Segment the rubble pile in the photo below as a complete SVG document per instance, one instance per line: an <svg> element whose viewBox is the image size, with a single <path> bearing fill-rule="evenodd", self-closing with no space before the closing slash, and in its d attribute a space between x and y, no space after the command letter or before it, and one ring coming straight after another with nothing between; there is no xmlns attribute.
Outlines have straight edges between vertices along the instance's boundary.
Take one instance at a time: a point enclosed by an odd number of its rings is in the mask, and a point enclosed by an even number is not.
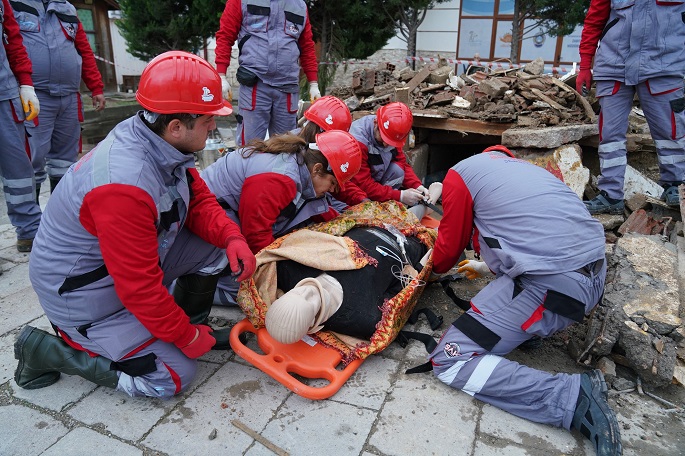
<svg viewBox="0 0 685 456"><path fill-rule="evenodd" d="M501 123L515 123L512 127L518 126L527 128L588 123L594 123L596 119L592 106L571 86L555 76L542 74L544 66L543 60L539 59L526 65L521 69L490 71L485 67L471 68L463 75L455 76L454 67L444 62L427 66L416 72L409 67L399 69L388 63L372 69L361 69L353 72L351 86L333 88L330 93L344 100L352 112L373 110L378 106L394 101L404 102L415 112L433 111L437 116Z"/></svg>

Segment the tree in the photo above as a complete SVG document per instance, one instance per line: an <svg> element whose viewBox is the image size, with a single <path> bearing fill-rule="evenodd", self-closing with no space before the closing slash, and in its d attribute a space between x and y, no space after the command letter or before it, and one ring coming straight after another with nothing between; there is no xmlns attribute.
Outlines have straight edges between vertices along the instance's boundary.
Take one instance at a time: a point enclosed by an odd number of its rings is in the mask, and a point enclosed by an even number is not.
<svg viewBox="0 0 685 456"><path fill-rule="evenodd" d="M117 22L117 26L126 42L128 52L136 57L147 61L160 54L169 50L184 50L195 53L202 49L206 39L214 35L218 29L220 17L225 5L225 0L119 0L123 18Z"/></svg>
<svg viewBox="0 0 685 456"><path fill-rule="evenodd" d="M310 22L312 26L315 41L319 46L319 62L336 62L347 59L364 59L383 47L395 34L395 28L394 23L390 18L383 15L383 0L354 0L344 1L308 0ZM337 65L320 65L319 70L318 81L323 94L335 73Z"/></svg>
<svg viewBox="0 0 685 456"><path fill-rule="evenodd" d="M583 22L591 0L568 0L564 1L554 0L515 0L514 11L514 17L512 23L512 42L510 58L513 63L517 63L521 41L532 36L525 36L540 26L551 36L555 37L570 34L577 26ZM524 23L528 20L532 20L530 24L524 28Z"/></svg>
<svg viewBox="0 0 685 456"><path fill-rule="evenodd" d="M407 44L407 56L411 62L412 69L415 68L416 46L416 42L418 29L425 19L428 10L433 8L438 3L442 3L448 0L389 0L384 3L384 9L386 14L394 21L395 27L399 32Z"/></svg>

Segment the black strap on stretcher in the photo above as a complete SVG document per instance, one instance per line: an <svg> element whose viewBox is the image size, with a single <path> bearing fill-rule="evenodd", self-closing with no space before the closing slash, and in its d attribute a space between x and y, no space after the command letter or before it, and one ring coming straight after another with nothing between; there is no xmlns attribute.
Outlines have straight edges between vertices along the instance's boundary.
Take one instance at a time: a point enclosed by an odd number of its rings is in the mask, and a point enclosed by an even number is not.
<svg viewBox="0 0 685 456"><path fill-rule="evenodd" d="M433 337L429 334L403 330L399 332L396 340L402 348L405 348L411 339L421 341L429 354L437 347L437 343ZM428 308L422 308L414 310L408 319L408 323L413 324L417 322L421 314L425 315L433 331L439 329L443 322L443 317L437 315ZM404 374L410 374L414 373L427 372L432 370L432 364L429 360L428 362L406 370Z"/></svg>
<svg viewBox="0 0 685 456"><path fill-rule="evenodd" d="M438 281L442 286L445 293L457 306L466 312L471 309L471 305L469 301L464 300L458 297L454 291L449 285L452 282L461 279L461 277L455 274L451 274L453 275L448 275L441 278Z"/></svg>

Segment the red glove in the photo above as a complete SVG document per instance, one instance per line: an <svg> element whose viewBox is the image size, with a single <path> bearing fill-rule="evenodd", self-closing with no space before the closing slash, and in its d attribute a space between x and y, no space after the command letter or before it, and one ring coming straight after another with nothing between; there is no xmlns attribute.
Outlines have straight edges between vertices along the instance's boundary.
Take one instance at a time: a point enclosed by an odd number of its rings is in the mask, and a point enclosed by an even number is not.
<svg viewBox="0 0 685 456"><path fill-rule="evenodd" d="M229 265L233 275L238 275L236 279L239 282L250 278L256 269L256 259L245 240L237 237L229 238L228 245L226 249L226 253L229 261Z"/></svg>
<svg viewBox="0 0 685 456"><path fill-rule="evenodd" d="M580 68L578 75L576 79L576 89L581 95L586 96L589 91L591 87L592 81L592 75L591 68L592 64L593 56L588 54L581 54Z"/></svg>
<svg viewBox="0 0 685 456"><path fill-rule="evenodd" d="M190 343L183 347L178 348L189 358L194 359L199 357L211 350L216 343L216 340L209 334L213 331L208 325L201 325L193 325L196 329L196 336Z"/></svg>

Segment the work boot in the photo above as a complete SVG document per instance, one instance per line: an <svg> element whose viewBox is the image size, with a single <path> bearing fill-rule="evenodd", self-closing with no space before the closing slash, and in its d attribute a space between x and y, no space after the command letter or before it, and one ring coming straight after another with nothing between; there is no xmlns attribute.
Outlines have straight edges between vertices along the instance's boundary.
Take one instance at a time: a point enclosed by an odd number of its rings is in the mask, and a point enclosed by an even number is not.
<svg viewBox="0 0 685 456"><path fill-rule="evenodd" d="M21 331L14 345L14 355L18 362L14 377L17 384L21 387L27 389L37 389L49 386L58 381L61 373L76 375L102 386L116 388L118 381L117 371L111 369L111 361L101 356L92 357L87 353L73 348L60 338L34 327L26 326Z"/></svg>
<svg viewBox="0 0 685 456"><path fill-rule="evenodd" d="M33 241L33 237L28 239L17 239L16 247L18 252L25 253L31 252L32 248Z"/></svg>
<svg viewBox="0 0 685 456"><path fill-rule="evenodd" d="M660 198L663 202L664 200L668 206L673 207L679 207L680 203L679 191L679 187L680 183L677 182L673 183L664 183L664 189L665 189Z"/></svg>
<svg viewBox="0 0 685 456"><path fill-rule="evenodd" d="M624 210L624 203L623 199L618 199L610 198L606 192L603 189L596 197L588 201L583 201L590 214L623 214Z"/></svg>
<svg viewBox="0 0 685 456"><path fill-rule="evenodd" d="M593 371L581 374L580 390L571 426L576 429L593 443L597 456L616 456L622 454L622 447L618 422L614 413L609 406L607 400L607 387L602 374L598 369Z"/></svg>
<svg viewBox="0 0 685 456"><path fill-rule="evenodd" d="M173 294L175 300L178 306L182 308L189 317L192 324L201 324L208 325L208 319L214 299L214 295L217 285L219 279L219 275L210 275L188 274L177 279L174 287ZM232 327L218 329L213 329L212 336L217 340L212 350L226 350L230 349L229 337Z"/></svg>
<svg viewBox="0 0 685 456"><path fill-rule="evenodd" d="M50 193L52 194L59 183L61 179L61 177L49 177L50 185Z"/></svg>

